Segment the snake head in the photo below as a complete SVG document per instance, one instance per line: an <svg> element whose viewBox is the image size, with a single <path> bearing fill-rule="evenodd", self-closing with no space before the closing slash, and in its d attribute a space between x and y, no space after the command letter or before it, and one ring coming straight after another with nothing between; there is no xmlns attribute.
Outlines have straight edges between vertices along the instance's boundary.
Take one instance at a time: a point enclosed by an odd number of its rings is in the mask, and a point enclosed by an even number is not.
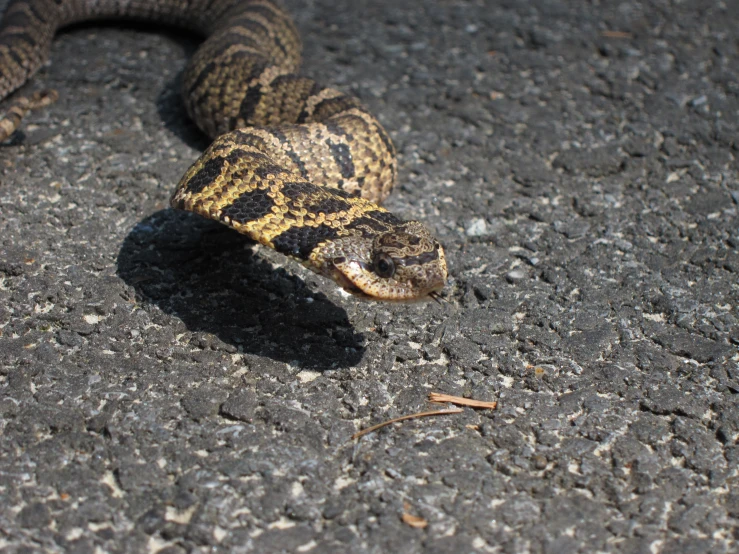
<svg viewBox="0 0 739 554"><path fill-rule="evenodd" d="M414 302L428 299L443 288L447 277L447 269L443 247L420 222L406 222L397 228L377 235L373 238L345 237L333 243L330 253L324 253L324 273L340 285L345 291L360 297L376 300L395 302Z"/></svg>

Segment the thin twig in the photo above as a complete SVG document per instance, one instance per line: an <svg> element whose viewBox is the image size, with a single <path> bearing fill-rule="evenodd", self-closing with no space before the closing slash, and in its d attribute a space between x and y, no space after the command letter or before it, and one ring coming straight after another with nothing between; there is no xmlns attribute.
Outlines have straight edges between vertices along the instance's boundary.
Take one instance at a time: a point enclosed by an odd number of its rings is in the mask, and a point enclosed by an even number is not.
<svg viewBox="0 0 739 554"><path fill-rule="evenodd" d="M601 33L602 37L611 38L632 38L632 33L628 32L611 30L606 30Z"/></svg>
<svg viewBox="0 0 739 554"><path fill-rule="evenodd" d="M388 425L405 420L425 417L441 415L455 414L464 412L461 408L450 408L450 409L422 412L401 416L378 424L362 430L352 435L351 439L356 439Z"/></svg>
<svg viewBox="0 0 739 554"><path fill-rule="evenodd" d="M429 394L429 401L435 403L450 403L474 408L491 409L495 409L497 406L497 402L493 401L492 402L482 401L456 396L433 392Z"/></svg>
<svg viewBox="0 0 739 554"><path fill-rule="evenodd" d="M410 514L411 513L404 512L402 515L402 521L407 525L411 527L419 529L425 529L428 525L428 521L421 517Z"/></svg>

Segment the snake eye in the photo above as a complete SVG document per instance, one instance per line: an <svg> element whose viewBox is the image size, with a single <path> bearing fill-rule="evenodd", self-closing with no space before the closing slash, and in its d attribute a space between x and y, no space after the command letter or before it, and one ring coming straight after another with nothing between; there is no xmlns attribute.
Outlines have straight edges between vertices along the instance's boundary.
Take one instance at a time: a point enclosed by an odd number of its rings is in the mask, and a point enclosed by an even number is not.
<svg viewBox="0 0 739 554"><path fill-rule="evenodd" d="M393 277L395 270L395 265L392 259L389 255L385 254L379 254L375 259L373 264L374 268L374 272L381 278L389 278Z"/></svg>

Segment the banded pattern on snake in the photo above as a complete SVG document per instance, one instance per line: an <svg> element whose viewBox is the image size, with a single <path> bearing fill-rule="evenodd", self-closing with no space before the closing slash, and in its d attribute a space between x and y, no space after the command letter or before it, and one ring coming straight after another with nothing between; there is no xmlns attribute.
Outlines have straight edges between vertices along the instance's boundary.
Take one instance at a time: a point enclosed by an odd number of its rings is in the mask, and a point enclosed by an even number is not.
<svg viewBox="0 0 739 554"><path fill-rule="evenodd" d="M346 291L361 297L390 301L413 301L435 296L445 284L447 271L443 248L421 222L401 220L379 205L390 193L397 175L396 152L385 129L355 98L296 74L300 59L300 38L289 16L276 0L11 0L0 24L0 100L24 84L46 60L56 29L72 23L100 19L142 19L180 26L207 37L185 70L183 97L188 114L214 142L183 176L172 197L170 204L225 224L263 244L296 259L319 274L331 278ZM0 142L15 131L27 111L53 102L54 93L37 93L17 100L0 121Z"/></svg>

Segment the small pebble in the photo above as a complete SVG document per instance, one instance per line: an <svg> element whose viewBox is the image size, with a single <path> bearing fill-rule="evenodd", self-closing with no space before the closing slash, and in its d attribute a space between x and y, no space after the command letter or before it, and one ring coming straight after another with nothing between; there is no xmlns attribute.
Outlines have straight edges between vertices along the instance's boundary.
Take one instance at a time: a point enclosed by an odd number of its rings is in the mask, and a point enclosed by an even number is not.
<svg viewBox="0 0 739 554"><path fill-rule="evenodd" d="M465 228L466 235L471 237L476 236L481 236L487 234L487 225L485 220L481 218L477 218L468 222Z"/></svg>
<svg viewBox="0 0 739 554"><path fill-rule="evenodd" d="M534 467L538 470L542 470L546 468L548 462L546 458L542 455L535 455L533 458L534 463Z"/></svg>
<svg viewBox="0 0 739 554"><path fill-rule="evenodd" d="M511 283L517 282L521 280L525 277L525 275L524 271L516 269L509 272L506 276L507 281Z"/></svg>

